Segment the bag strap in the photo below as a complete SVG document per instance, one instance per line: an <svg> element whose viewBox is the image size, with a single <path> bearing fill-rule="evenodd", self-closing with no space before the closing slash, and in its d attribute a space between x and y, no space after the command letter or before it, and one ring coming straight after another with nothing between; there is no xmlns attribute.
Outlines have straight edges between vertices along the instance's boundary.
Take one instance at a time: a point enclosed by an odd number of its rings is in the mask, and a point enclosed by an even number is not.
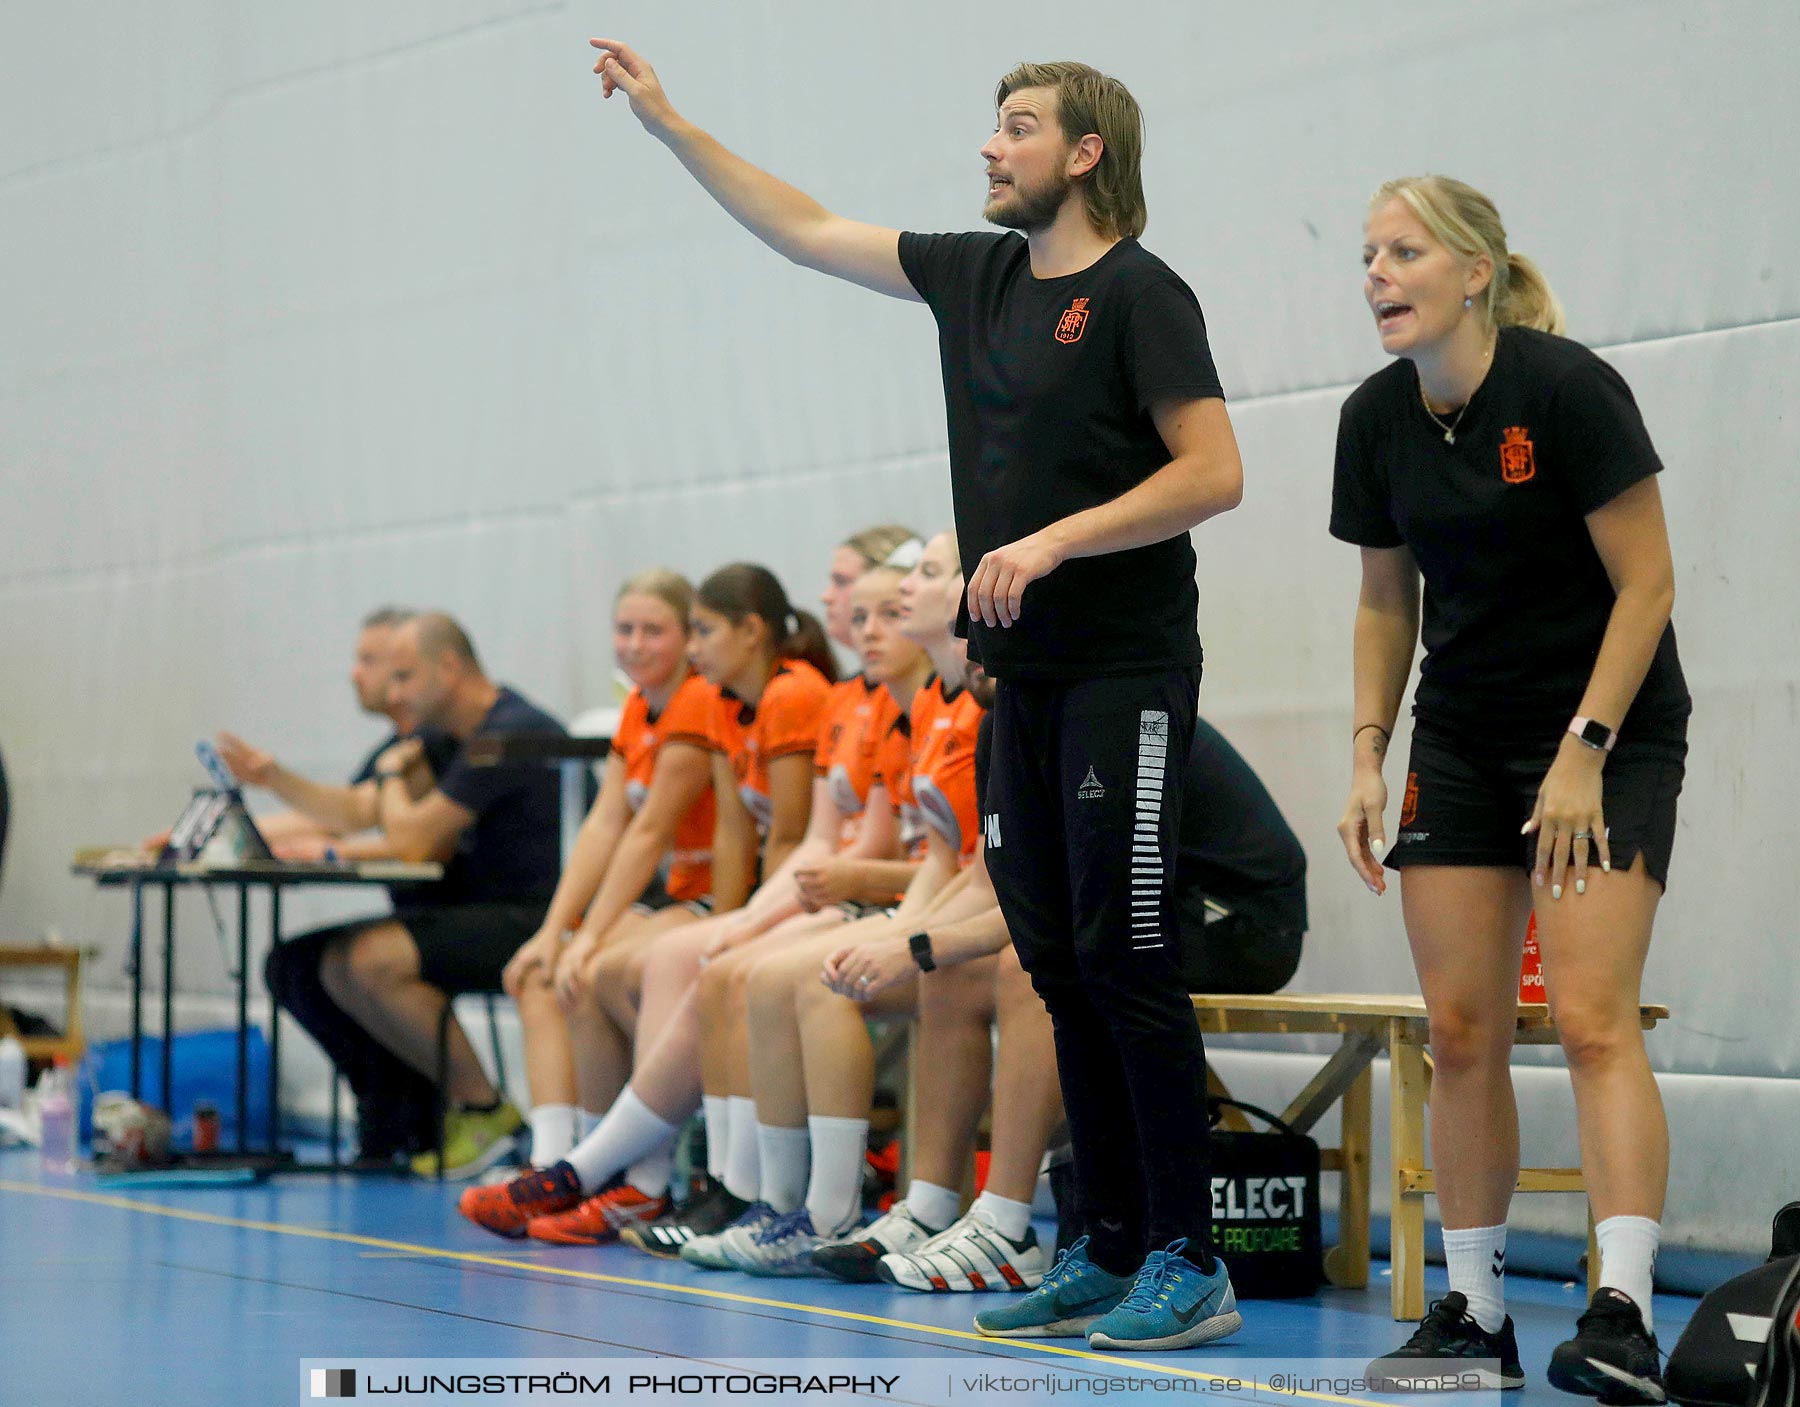
<svg viewBox="0 0 1800 1407"><path fill-rule="evenodd" d="M1216 1096L1208 1096L1209 1124L1216 1126L1219 1121L1220 1112L1225 1108L1234 1108L1246 1114L1261 1120L1272 1129L1288 1137L1304 1137L1278 1116L1261 1107L1231 1098Z"/></svg>

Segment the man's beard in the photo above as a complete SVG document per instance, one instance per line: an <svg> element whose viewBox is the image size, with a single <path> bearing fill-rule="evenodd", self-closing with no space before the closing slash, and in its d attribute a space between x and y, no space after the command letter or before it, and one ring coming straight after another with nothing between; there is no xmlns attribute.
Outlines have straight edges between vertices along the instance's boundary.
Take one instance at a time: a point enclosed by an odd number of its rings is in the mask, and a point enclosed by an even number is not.
<svg viewBox="0 0 1800 1407"><path fill-rule="evenodd" d="M1020 230L1028 233L1051 224L1060 210L1074 182L1066 175L1058 172L1046 180L1043 185L1034 190L1013 184L1013 198L996 210L991 201L984 210L984 219L1001 227Z"/></svg>

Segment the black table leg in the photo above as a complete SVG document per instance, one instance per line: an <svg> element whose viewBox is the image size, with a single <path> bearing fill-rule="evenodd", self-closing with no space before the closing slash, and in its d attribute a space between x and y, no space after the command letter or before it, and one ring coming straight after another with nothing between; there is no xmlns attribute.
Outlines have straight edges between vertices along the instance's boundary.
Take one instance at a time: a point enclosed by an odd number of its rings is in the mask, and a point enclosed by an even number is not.
<svg viewBox="0 0 1800 1407"><path fill-rule="evenodd" d="M279 1092L280 1062L280 1006L272 999L270 1007L268 1096L269 1108L269 1133L268 1152L278 1154L281 1147ZM274 882L270 886L270 918L271 952L279 948L282 938L280 885Z"/></svg>
<svg viewBox="0 0 1800 1407"><path fill-rule="evenodd" d="M143 885L135 879L131 885L131 1029L130 1056L130 1091L133 1100L141 1100L142 1091L143 907Z"/></svg>
<svg viewBox="0 0 1800 1407"><path fill-rule="evenodd" d="M162 1107L174 1118L175 1114L172 1085L172 1049L174 1036L173 998L174 976L174 935L175 891L172 885L165 889L163 920L163 1043L161 1055Z"/></svg>
<svg viewBox="0 0 1800 1407"><path fill-rule="evenodd" d="M236 1105L237 1151L242 1155L248 1148L247 1117L248 1091L248 989L249 985L248 954L249 900L248 885L240 881L238 885L237 935L238 939L238 991L236 1065Z"/></svg>

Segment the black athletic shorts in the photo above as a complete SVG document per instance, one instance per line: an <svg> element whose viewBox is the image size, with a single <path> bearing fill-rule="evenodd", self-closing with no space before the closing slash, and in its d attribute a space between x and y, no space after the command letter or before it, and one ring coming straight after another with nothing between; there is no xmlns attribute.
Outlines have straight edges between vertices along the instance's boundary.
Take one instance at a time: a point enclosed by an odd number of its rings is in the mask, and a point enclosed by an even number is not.
<svg viewBox="0 0 1800 1407"><path fill-rule="evenodd" d="M1538 790L1560 748L1560 735L1541 741L1478 739L1437 721L1416 717L1398 827L1384 864L1397 870L1409 864L1534 868L1539 837L1519 834L1535 807ZM1604 764L1602 804L1613 868L1627 871L1642 853L1649 875L1666 888L1675 832L1677 801L1685 775L1686 729L1679 724L1657 735L1621 737ZM1598 866L1597 851L1590 847L1590 863Z"/></svg>
<svg viewBox="0 0 1800 1407"><path fill-rule="evenodd" d="M502 970L518 948L538 930L548 909L546 902L492 902L396 908L392 919L407 930L420 954L422 979L451 993L499 990Z"/></svg>
<svg viewBox="0 0 1800 1407"><path fill-rule="evenodd" d="M868 903L857 901L843 901L833 906L844 915L848 921L855 922L865 918L874 916L891 917L897 909L897 903Z"/></svg>
<svg viewBox="0 0 1800 1407"><path fill-rule="evenodd" d="M678 900L667 891L662 874L653 877L641 895L631 906L631 912L641 917L646 917L679 906L698 918L709 917L713 911L713 902L710 895L691 900Z"/></svg>

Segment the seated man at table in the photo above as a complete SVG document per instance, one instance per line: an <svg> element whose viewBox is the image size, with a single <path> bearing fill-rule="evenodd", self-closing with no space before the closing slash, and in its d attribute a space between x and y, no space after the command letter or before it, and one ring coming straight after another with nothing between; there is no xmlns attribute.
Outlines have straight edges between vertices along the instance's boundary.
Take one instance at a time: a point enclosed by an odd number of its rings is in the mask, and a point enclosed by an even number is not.
<svg viewBox="0 0 1800 1407"><path fill-rule="evenodd" d="M217 750L237 779L247 786L265 788L287 803L287 810L257 816L257 827L280 858L313 861L338 848L343 837L377 829L375 760L397 740L419 733L434 773L447 765L457 746L438 729L420 729L407 709L392 702L389 689L389 656L394 632L413 612L390 606L376 609L363 619L355 645L350 681L362 712L389 719L394 730L371 751L347 784L316 781L284 766L269 752L250 744L231 732L221 732L216 739ZM364 836L354 848L368 859L388 855L376 836ZM160 850L170 837L167 829L144 840L144 849Z"/></svg>
<svg viewBox="0 0 1800 1407"><path fill-rule="evenodd" d="M439 729L421 728L408 708L391 698L390 660L394 634L414 613L395 607L381 607L364 618L357 639L349 678L363 713L388 718L394 731L374 748L346 785L317 781L284 767L272 754L227 731L215 739L221 757L242 784L271 790L289 809L257 817L257 826L280 858L317 860L351 834L378 831L375 761L393 744L416 733L422 740L434 775L450 763L457 744ZM391 856L392 852L370 834L352 849L371 858Z"/></svg>
<svg viewBox="0 0 1800 1407"><path fill-rule="evenodd" d="M285 944L269 956L269 988L326 1049L365 1106L395 1064L420 1076L435 1078L438 1022L449 992L498 990L503 964L538 927L558 877L559 786L555 770L538 764L477 766L468 746L482 735L514 731L563 732L556 719L486 675L464 630L446 615L430 613L413 617L395 631L391 660L391 698L424 725L439 728L458 743L458 752L433 783L419 739L397 741L376 760L377 814L385 853L401 859L444 863L443 880L400 893L392 917L341 924ZM450 1019L445 1171L470 1176L502 1157L521 1117L487 1079L464 1032ZM431 1144L430 1133L415 1126L372 1128L363 1123L361 1156L380 1159ZM284 997L314 967L329 1008L290 1006ZM413 1159L415 1172L436 1173L435 1154Z"/></svg>

